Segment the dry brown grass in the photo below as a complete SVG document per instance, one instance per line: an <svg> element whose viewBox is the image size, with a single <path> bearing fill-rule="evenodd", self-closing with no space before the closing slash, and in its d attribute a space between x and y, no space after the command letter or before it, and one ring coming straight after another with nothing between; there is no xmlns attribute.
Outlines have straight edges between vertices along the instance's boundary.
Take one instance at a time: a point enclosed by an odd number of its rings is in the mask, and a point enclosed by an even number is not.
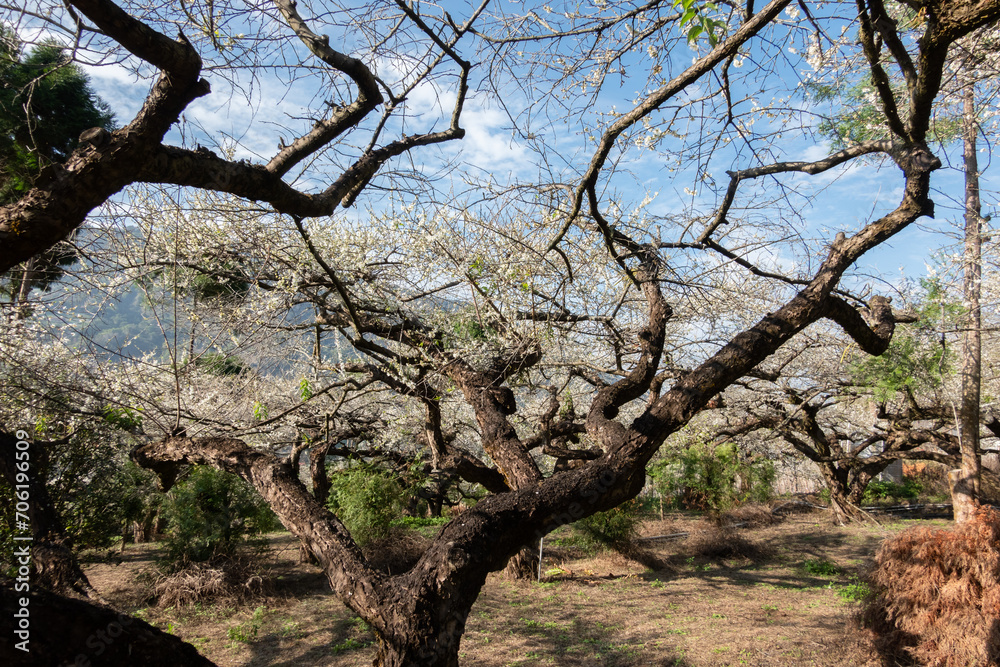
<svg viewBox="0 0 1000 667"><path fill-rule="evenodd" d="M242 603L264 596L270 589L269 581L261 575L259 563L246 558L229 558L213 563L194 563L176 572L159 575L152 588L159 608L187 606L197 602Z"/></svg>
<svg viewBox="0 0 1000 667"><path fill-rule="evenodd" d="M681 551L684 556L714 560L731 559L741 559L757 562L763 561L771 557L773 551L764 544L747 536L738 530L728 527L710 525L701 530L693 531L682 546Z"/></svg>
<svg viewBox="0 0 1000 667"><path fill-rule="evenodd" d="M746 503L721 513L718 519L719 525L737 525L744 528L753 528L772 525L781 521L783 517L773 511L772 505L761 503Z"/></svg>
<svg viewBox="0 0 1000 667"><path fill-rule="evenodd" d="M877 647L887 665L908 659L933 667L981 667L1000 664L1000 511L979 509L973 521L964 525L945 529L922 528L912 529L885 543L878 551L869 577L875 593L863 611L862 623L875 634Z"/></svg>
<svg viewBox="0 0 1000 667"><path fill-rule="evenodd" d="M543 582L507 581L498 573L489 577L469 618L461 650L460 664L481 667L535 667L543 664L564 667L639 667L669 665L676 667L861 667L876 658L866 636L847 625L853 608L837 591L850 584L854 564L872 556L878 543L899 527L834 526L823 512L794 514L777 524L743 532L745 537L769 546L775 556L759 563L683 558L689 547L680 540L656 540L643 546L675 564L673 569L652 571L612 551L589 557L578 548L559 542L571 535L567 526L546 540L544 570L560 568ZM142 616L191 643L221 667L287 667L294 664L321 667L355 667L372 663L376 649L373 632L329 592L329 583L319 568L298 561L298 540L286 533L272 535L267 562L275 587L275 597L242 605L222 603L143 609ZM157 552L151 545L129 546L122 563L96 562L88 564L87 575L101 594L120 602L148 592L148 586L133 575L151 565ZM652 536L708 530L711 524L689 513L673 513L664 521L645 524L641 533ZM801 562L822 557L836 564L843 574L820 579L802 572ZM251 625L258 631L245 639L233 639ZM129 613L148 603L123 607Z"/></svg>
<svg viewBox="0 0 1000 667"><path fill-rule="evenodd" d="M391 575L399 574L407 571L414 566L430 544L430 540L417 532L403 527L398 527L392 529L386 537L370 541L363 549L364 555L372 566Z"/></svg>

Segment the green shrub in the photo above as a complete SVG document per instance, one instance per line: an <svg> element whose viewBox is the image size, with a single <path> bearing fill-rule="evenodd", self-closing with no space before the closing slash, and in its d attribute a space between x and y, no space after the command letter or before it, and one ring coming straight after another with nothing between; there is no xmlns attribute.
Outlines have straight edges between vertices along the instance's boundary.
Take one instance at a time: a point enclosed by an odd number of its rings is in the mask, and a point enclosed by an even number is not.
<svg viewBox="0 0 1000 667"><path fill-rule="evenodd" d="M447 517L424 517L402 516L392 521L392 525L416 529L419 528L443 526L451 520Z"/></svg>
<svg viewBox="0 0 1000 667"><path fill-rule="evenodd" d="M241 624L227 628L227 636L233 644L240 643L250 643L256 640L268 610L265 606L258 606L254 611L250 619Z"/></svg>
<svg viewBox="0 0 1000 667"><path fill-rule="evenodd" d="M163 503L163 514L167 522L167 535L166 544L169 560L178 567L194 562L203 562L231 556L251 537L277 528L280 524L268 506L248 483L238 477L207 466L195 466L190 475L172 489Z"/></svg>
<svg viewBox="0 0 1000 667"><path fill-rule="evenodd" d="M745 502L765 502L772 497L775 469L772 461L760 457L743 459L733 443L714 446L706 442L698 435L689 444L673 451L666 456L650 464L648 473L656 489L668 504L685 509L696 509L720 512Z"/></svg>
<svg viewBox="0 0 1000 667"><path fill-rule="evenodd" d="M866 489L863 496L862 502L868 504L887 500L896 501L917 499L923 489L923 485L918 480L907 478L901 483L897 483L890 480L876 480L871 482Z"/></svg>
<svg viewBox="0 0 1000 667"><path fill-rule="evenodd" d="M593 551L609 548L619 550L629 545L636 538L640 519L641 502L637 499L633 499L615 508L586 517L572 524L582 540L584 548Z"/></svg>
<svg viewBox="0 0 1000 667"><path fill-rule="evenodd" d="M138 466L130 460L117 461L117 466L107 474L95 474L81 492L67 494L66 501L60 508L67 530L79 547L107 547L128 534L138 537L151 537L152 528L163 500L163 495L159 490L155 474Z"/></svg>
<svg viewBox="0 0 1000 667"><path fill-rule="evenodd" d="M857 603L867 601L872 595L872 590L868 583L854 578L851 583L837 588L837 595L846 601Z"/></svg>
<svg viewBox="0 0 1000 667"><path fill-rule="evenodd" d="M105 413L105 420L91 420L81 424L61 442L47 445L45 460L32 460L34 474L44 481L46 490L67 534L77 548L105 548L117 542L133 522L140 522L149 511L155 514L155 506L162 494L156 488L155 475L138 467L127 458L128 447L132 444L129 435L109 426ZM12 545L13 505L0 509L0 545ZM37 432L41 439L56 438L64 434L58 431L45 431L40 428ZM0 482L0 493L9 488Z"/></svg>
<svg viewBox="0 0 1000 667"><path fill-rule="evenodd" d="M362 464L342 470L332 471L330 475L331 488L328 506L343 522L359 545L388 536L393 523L401 517L409 495L397 475L372 464Z"/></svg>

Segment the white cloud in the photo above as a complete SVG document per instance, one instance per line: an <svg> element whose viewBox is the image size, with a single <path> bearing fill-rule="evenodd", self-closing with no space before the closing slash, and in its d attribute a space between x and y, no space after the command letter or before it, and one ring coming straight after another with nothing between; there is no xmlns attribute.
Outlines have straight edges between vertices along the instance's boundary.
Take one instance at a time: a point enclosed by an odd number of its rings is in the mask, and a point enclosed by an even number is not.
<svg viewBox="0 0 1000 667"><path fill-rule="evenodd" d="M151 87L151 82L138 77L134 71L124 65L116 63L104 65L81 65L84 71L90 79L91 85L100 98L109 104L116 117L116 122L120 125L126 124L132 120L141 108L143 102Z"/></svg>
<svg viewBox="0 0 1000 667"><path fill-rule="evenodd" d="M504 171L517 172L531 165L532 159L525 147L516 142L508 129L509 119L500 110L489 108L477 103L480 100L472 99L463 113L462 125L467 131L461 147L463 160L472 166L494 173Z"/></svg>

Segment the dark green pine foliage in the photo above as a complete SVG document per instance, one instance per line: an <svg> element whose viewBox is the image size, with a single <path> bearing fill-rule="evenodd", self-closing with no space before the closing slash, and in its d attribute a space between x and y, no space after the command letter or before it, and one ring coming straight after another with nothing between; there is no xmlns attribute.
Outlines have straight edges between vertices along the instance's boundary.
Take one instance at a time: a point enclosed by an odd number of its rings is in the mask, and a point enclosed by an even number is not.
<svg viewBox="0 0 1000 667"><path fill-rule="evenodd" d="M110 130L114 128L114 117L108 105L97 97L83 71L75 65L62 47L48 41L25 52L19 39L11 30L0 27L0 205L12 204L26 194L47 166L65 161L76 147L81 131L96 127ZM28 266L23 265L0 277L0 291L11 301L30 289L46 289L62 276L64 268L76 261L76 252L67 244L62 244L33 259ZM28 285L22 285L28 271Z"/></svg>

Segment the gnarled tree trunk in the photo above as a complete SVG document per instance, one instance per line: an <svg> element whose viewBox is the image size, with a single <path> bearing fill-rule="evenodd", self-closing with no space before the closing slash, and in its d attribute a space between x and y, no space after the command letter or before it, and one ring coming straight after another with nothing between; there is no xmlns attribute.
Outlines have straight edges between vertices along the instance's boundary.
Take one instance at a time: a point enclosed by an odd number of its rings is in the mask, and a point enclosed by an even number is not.
<svg viewBox="0 0 1000 667"><path fill-rule="evenodd" d="M835 520L838 525L844 525L854 522L864 522L871 521L871 516L860 507L863 495L871 476L866 474L866 480L853 479L849 469L837 466L831 462L822 462L817 464L823 477L830 494L830 503L835 516Z"/></svg>
<svg viewBox="0 0 1000 667"><path fill-rule="evenodd" d="M27 505L27 516L31 533L31 563L35 571L31 579L33 584L60 594L100 599L81 568L74 552L72 540L65 529L46 486L46 475L49 467L47 447L51 444L29 440L25 432L12 433L0 432L0 470L8 484L15 490L15 498L24 497Z"/></svg>
<svg viewBox="0 0 1000 667"><path fill-rule="evenodd" d="M527 547L522 549L510 559L503 572L503 576L509 579L514 579L527 580L535 578L538 574L539 556L538 550L533 547Z"/></svg>

